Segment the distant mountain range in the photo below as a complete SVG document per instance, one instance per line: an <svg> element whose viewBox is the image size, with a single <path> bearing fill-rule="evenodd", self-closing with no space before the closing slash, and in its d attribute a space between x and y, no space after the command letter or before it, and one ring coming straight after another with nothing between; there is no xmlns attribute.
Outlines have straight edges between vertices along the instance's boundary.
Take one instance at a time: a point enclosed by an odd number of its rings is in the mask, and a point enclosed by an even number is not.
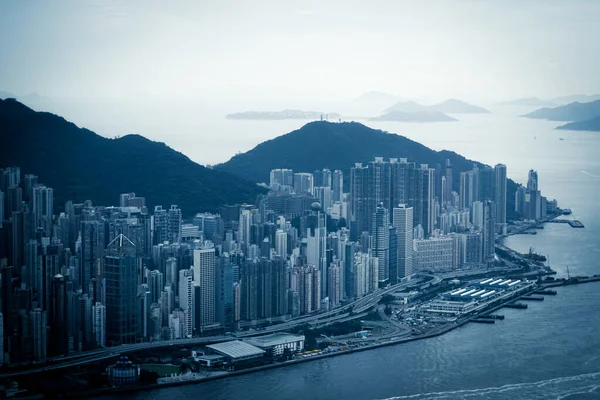
<svg viewBox="0 0 600 400"><path fill-rule="evenodd" d="M555 129L564 130L587 131L596 131L600 132L600 116L599 116L592 119L584 121L572 122L566 124L558 127Z"/></svg>
<svg viewBox="0 0 600 400"><path fill-rule="evenodd" d="M425 106L412 101L401 101L386 109L385 112L397 111L410 113L415 112L436 112L446 114L475 113L489 113L489 111L481 107L476 106L457 99L449 99L443 102L429 106Z"/></svg>
<svg viewBox="0 0 600 400"><path fill-rule="evenodd" d="M503 102L498 103L498 105L521 106L549 107L554 107L558 105L552 101L544 100L534 97L530 98L522 98L509 101Z"/></svg>
<svg viewBox="0 0 600 400"><path fill-rule="evenodd" d="M436 151L402 136L373 129L356 122L333 123L322 121L307 123L299 129L260 144L250 151L236 155L225 163L215 166L215 169L237 175L242 178L255 182L267 182L271 169L282 168L290 168L298 172L310 172L320 168L339 169L343 171L347 184L350 168L357 162L369 162L378 156L388 158L407 158L420 164L428 164L434 168L437 164L444 165L447 158L453 165L453 185L458 189L460 172L470 170L474 162L450 151ZM507 211L509 219L515 218L514 201L517 184L508 180Z"/></svg>
<svg viewBox="0 0 600 400"><path fill-rule="evenodd" d="M281 111L251 111L228 114L226 116L227 119L249 120L277 120L300 119L312 119L314 120L327 117L333 119L338 119L341 115L337 113L328 113L313 111L289 110L285 110Z"/></svg>
<svg viewBox="0 0 600 400"><path fill-rule="evenodd" d="M184 155L159 142L154 142L138 135L127 135L117 139L107 139L53 114L34 111L13 99L0 101L0 167L19 166L23 172L38 175L40 181L54 189L55 204L58 208L67 200L81 201L92 200L95 204L106 205L118 204L119 194L129 192L145 197L150 210L156 205L169 206L176 203L186 215L205 210L216 210L219 205L255 201L257 195L265 191L254 183L223 171L209 169L194 162Z"/></svg>
<svg viewBox="0 0 600 400"><path fill-rule="evenodd" d="M420 111L410 112L395 111L391 111L380 116L376 117L369 118L369 121L387 121L410 122L418 122L422 123L429 122L440 122L457 121L456 119L439 112Z"/></svg>
<svg viewBox="0 0 600 400"><path fill-rule="evenodd" d="M546 119L552 121L583 121L592 119L600 115L600 100L596 100L596 101L585 103L574 102L566 105L553 108L543 108L527 114L523 117L541 119Z"/></svg>
<svg viewBox="0 0 600 400"><path fill-rule="evenodd" d="M559 104L567 104L575 102L585 103L588 102L592 102L596 100L600 100L600 94L588 95L575 94L577 95L572 95L557 97L550 100L553 102Z"/></svg>

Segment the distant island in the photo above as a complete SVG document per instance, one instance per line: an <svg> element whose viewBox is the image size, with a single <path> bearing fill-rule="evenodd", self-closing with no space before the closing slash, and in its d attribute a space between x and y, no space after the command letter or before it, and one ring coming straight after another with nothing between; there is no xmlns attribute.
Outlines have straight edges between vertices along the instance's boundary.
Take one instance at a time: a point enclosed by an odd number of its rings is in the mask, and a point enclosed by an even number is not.
<svg viewBox="0 0 600 400"><path fill-rule="evenodd" d="M245 120L286 120L290 119L315 120L323 118L338 119L341 115L337 113L328 113L313 111L291 110L284 110L280 111L251 111L227 114L226 119Z"/></svg>
<svg viewBox="0 0 600 400"><path fill-rule="evenodd" d="M422 123L431 122L440 122L457 121L456 119L444 114L439 112L420 111L412 112L392 111L377 117L369 118L369 121L386 121L409 122L418 122Z"/></svg>
<svg viewBox="0 0 600 400"><path fill-rule="evenodd" d="M551 99L551 101L557 104L567 104L575 102L585 103L588 102L592 102L596 100L600 100L600 94L586 95L577 94L575 95L570 95L558 97Z"/></svg>
<svg viewBox="0 0 600 400"><path fill-rule="evenodd" d="M529 98L523 98L502 102L498 103L498 105L507 106L526 106L547 107L554 107L558 105L551 101L547 100L543 100L536 97L531 97Z"/></svg>
<svg viewBox="0 0 600 400"><path fill-rule="evenodd" d="M416 112L434 112L446 114L478 113L489 113L489 111L481 107L473 105L457 99L449 99L443 102L429 106L422 105L413 101L402 101L395 104L384 112L398 111L411 113Z"/></svg>
<svg viewBox="0 0 600 400"><path fill-rule="evenodd" d="M523 116L527 118L544 119L554 121L573 121L577 122L590 120L600 116L600 100L584 103L574 102L563 106L552 108L542 108Z"/></svg>
<svg viewBox="0 0 600 400"><path fill-rule="evenodd" d="M583 121L571 122L561 126L560 126L555 129L562 130L586 131L596 131L600 132L600 116L599 116L592 119Z"/></svg>

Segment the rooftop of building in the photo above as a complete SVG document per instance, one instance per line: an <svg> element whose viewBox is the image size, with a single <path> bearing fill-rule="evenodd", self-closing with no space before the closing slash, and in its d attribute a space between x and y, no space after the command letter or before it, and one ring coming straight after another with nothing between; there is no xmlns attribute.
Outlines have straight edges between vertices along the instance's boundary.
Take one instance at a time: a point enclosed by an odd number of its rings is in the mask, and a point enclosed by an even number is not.
<svg viewBox="0 0 600 400"><path fill-rule="evenodd" d="M259 347L269 347L292 342L301 341L305 340L305 335L296 335L288 333L274 333L268 335L253 337L245 339L243 340L245 341Z"/></svg>
<svg viewBox="0 0 600 400"><path fill-rule="evenodd" d="M206 347L220 354L224 355L233 359L242 359L254 357L263 355L265 351L248 343L236 340L232 341L207 345Z"/></svg>

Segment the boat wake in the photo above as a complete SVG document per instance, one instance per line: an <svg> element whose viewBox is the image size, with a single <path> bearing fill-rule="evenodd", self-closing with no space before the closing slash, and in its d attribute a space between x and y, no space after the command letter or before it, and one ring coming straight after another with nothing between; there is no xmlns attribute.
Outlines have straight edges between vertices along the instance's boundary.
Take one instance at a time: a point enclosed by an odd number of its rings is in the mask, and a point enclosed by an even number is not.
<svg viewBox="0 0 600 400"><path fill-rule="evenodd" d="M584 170L581 170L581 172L589 176L596 177L594 178L599 178L600 180L600 175L594 174Z"/></svg>
<svg viewBox="0 0 600 400"><path fill-rule="evenodd" d="M559 378L530 383L510 384L499 387L484 388L480 389L439 392L393 397L384 400L392 400L411 399L421 400L464 399L507 399L516 400L555 399L565 400L579 398L600 398L600 372L585 374Z"/></svg>

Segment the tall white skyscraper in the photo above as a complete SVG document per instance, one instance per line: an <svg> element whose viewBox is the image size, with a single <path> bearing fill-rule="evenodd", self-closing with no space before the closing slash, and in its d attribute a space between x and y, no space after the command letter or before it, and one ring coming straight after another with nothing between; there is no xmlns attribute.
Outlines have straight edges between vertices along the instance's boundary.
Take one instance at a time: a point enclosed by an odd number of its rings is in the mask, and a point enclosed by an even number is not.
<svg viewBox="0 0 600 400"><path fill-rule="evenodd" d="M413 266L413 208L401 203L399 206L393 209L392 225L396 228L397 240L397 263L398 277L399 279L412 274Z"/></svg>
<svg viewBox="0 0 600 400"><path fill-rule="evenodd" d="M194 281L198 283L201 288L200 309L195 311L199 314L200 326L211 324L215 322L215 251L214 247L208 249L205 245L205 249L194 249Z"/></svg>
<svg viewBox="0 0 600 400"><path fill-rule="evenodd" d="M285 259L287 256L287 233L281 229L276 230L275 239L275 249L278 255L283 258Z"/></svg>
<svg viewBox="0 0 600 400"><path fill-rule="evenodd" d="M193 302L192 291L193 281L192 277L194 272L193 268L188 269L179 270L179 285L178 289L179 305L184 313L184 332L181 333L185 337L191 337L193 326L192 322L193 318Z"/></svg>
<svg viewBox="0 0 600 400"><path fill-rule="evenodd" d="M96 302L92 309L92 330L94 337L96 345L102 347L106 347L106 307L102 304L100 302Z"/></svg>

